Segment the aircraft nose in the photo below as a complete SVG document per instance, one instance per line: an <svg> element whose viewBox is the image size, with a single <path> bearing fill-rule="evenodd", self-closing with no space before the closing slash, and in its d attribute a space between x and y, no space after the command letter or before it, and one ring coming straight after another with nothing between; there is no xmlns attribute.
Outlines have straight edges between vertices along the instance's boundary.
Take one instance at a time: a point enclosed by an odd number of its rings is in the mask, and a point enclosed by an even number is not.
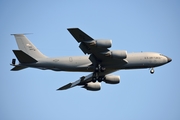
<svg viewBox="0 0 180 120"><path fill-rule="evenodd" d="M172 61L172 59L168 57L167 56L167 61L168 63Z"/></svg>

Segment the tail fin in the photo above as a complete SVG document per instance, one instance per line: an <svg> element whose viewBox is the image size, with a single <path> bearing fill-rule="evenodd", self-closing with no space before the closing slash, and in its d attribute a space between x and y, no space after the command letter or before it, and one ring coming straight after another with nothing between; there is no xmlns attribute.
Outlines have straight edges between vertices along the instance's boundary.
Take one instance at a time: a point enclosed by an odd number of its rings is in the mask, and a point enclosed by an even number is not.
<svg viewBox="0 0 180 120"><path fill-rule="evenodd" d="M18 48L28 55L32 57L33 58L37 59L41 58L45 58L46 56L41 53L28 39L24 34L12 34L10 35L14 35L15 38L18 45Z"/></svg>

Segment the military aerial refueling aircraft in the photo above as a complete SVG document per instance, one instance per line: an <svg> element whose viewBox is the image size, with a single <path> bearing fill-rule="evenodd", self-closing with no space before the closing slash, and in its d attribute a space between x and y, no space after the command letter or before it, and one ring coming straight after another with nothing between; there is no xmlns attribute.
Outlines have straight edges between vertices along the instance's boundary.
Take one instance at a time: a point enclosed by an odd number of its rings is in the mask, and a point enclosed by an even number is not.
<svg viewBox="0 0 180 120"><path fill-rule="evenodd" d="M171 62L172 59L166 56L159 53L151 52L128 53L124 50L109 50L112 44L112 40L102 40L94 39L88 35L78 28L69 28L67 29L76 40L80 44L79 47L84 53L89 55L82 56L58 57L54 58L50 58L44 55L28 40L24 34L12 34L15 38L19 48L19 50L13 50L13 51L19 62L19 64L16 64L16 59L12 59L12 66L15 66L10 71L16 71L24 69L29 67L34 68L45 70L61 71L80 72L92 72L89 75L80 77L80 79L76 81L63 86L56 90L65 90L77 86L82 86L82 88L93 91L97 91L101 89L101 83L102 81L109 84L118 84L120 81L120 76L114 75L109 74L118 70L129 69L135 69L150 68L150 73L153 74L154 72L154 68L165 64Z"/></svg>

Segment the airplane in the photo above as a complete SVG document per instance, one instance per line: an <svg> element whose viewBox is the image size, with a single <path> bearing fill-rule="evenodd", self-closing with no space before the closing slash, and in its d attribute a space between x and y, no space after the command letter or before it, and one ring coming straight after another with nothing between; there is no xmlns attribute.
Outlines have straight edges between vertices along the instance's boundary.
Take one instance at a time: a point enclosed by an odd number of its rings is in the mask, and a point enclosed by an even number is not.
<svg viewBox="0 0 180 120"><path fill-rule="evenodd" d="M116 84L120 83L120 76L110 74L118 70L131 69L137 69L150 68L150 72L151 74L155 73L154 68L168 63L172 61L172 59L162 54L153 52L147 52L129 53L125 50L108 50L112 45L112 40L100 39L94 39L78 28L69 28L67 29L70 33L76 40L79 44L79 48L81 49L84 54L89 54L82 56L78 56L58 57L50 58L41 53L28 39L24 34L13 34L16 40L19 50L13 50L14 53L19 62L20 63L16 64L16 59L12 59L12 66L14 66L10 71L17 71L22 70L29 67L33 68L37 68L43 70L63 71L76 72L92 72L88 75L80 77L77 81L67 84L56 90L65 90L77 86L81 86L87 90L93 91L97 91L101 89L101 82L104 82L108 84Z"/></svg>

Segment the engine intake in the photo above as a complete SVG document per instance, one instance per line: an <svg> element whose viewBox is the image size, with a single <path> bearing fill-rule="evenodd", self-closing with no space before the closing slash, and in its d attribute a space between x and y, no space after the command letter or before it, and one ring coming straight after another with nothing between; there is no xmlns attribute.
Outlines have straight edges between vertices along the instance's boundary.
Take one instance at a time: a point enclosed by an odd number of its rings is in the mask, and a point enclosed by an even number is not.
<svg viewBox="0 0 180 120"><path fill-rule="evenodd" d="M112 75L106 75L105 78L104 82L110 84L118 84L120 81L120 76Z"/></svg>
<svg viewBox="0 0 180 120"><path fill-rule="evenodd" d="M125 59L127 56L127 51L121 50L113 50L115 51L110 51L106 53L105 52L105 56L110 57L117 59Z"/></svg>
<svg viewBox="0 0 180 120"><path fill-rule="evenodd" d="M110 40L93 40L91 41L85 41L85 43L87 43L92 46L95 46L101 48L110 48L112 44L112 41Z"/></svg>
<svg viewBox="0 0 180 120"><path fill-rule="evenodd" d="M97 91L101 89L101 83L97 82L93 83L95 82L90 82L88 83L84 86L81 88L85 88L87 90L93 91Z"/></svg>

